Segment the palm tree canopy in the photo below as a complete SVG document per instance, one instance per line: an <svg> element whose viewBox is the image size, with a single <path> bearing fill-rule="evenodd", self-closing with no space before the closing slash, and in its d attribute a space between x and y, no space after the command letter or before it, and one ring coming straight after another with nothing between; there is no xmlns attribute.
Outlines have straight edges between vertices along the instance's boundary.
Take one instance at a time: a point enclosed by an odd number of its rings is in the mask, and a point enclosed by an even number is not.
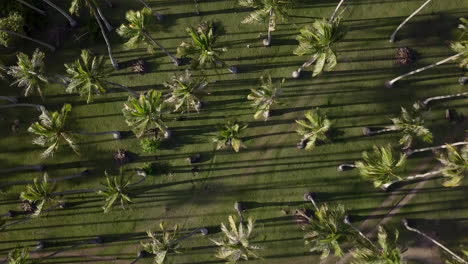
<svg viewBox="0 0 468 264"><path fill-rule="evenodd" d="M233 263L236 263L240 260L247 260L251 257L256 258L260 257L254 252L262 248L251 244L250 241L254 227L254 220L249 217L246 225L240 222L237 227L236 222L233 216L229 216L229 226L226 226L223 222L221 225L221 230L223 234L223 238L217 240L213 239L210 239L215 245L219 247L218 252L214 255L218 258L226 260Z"/></svg>
<svg viewBox="0 0 468 264"><path fill-rule="evenodd" d="M460 185L465 177L468 177L468 145L463 146L459 151L455 146L447 145L447 153L439 156L438 159L442 165L442 173L445 178L447 178L443 184L443 186L448 187L455 187Z"/></svg>
<svg viewBox="0 0 468 264"><path fill-rule="evenodd" d="M26 200L30 202L35 204L37 208L34 213L34 216L38 216L42 211L46 204L55 201L55 195L52 193L56 190L56 185L50 182L48 178L48 174L44 173L42 181L37 178L33 179L33 184L26 185L26 190L20 193L20 200Z"/></svg>
<svg viewBox="0 0 468 264"><path fill-rule="evenodd" d="M159 264L166 263L167 259L167 253L180 253L179 249L179 244L177 243L178 239L177 238L179 234L179 228L177 224L172 231L167 230L164 222L160 222L160 228L162 232L160 235L149 230L147 232L148 237L152 240L149 243L141 242L141 244L144 250L154 255L154 263Z"/></svg>
<svg viewBox="0 0 468 264"><path fill-rule="evenodd" d="M401 131L403 135L399 142L405 148L410 148L416 138L421 140L427 143L431 143L433 139L433 136L430 130L424 126L424 119L422 109L416 103L410 111L409 111L402 107L400 117L390 119L394 125L395 129Z"/></svg>
<svg viewBox="0 0 468 264"><path fill-rule="evenodd" d="M31 264L33 263L30 258L29 251L27 248L16 248L8 252L8 255L7 260L8 264Z"/></svg>
<svg viewBox="0 0 468 264"><path fill-rule="evenodd" d="M314 211L314 216L309 219L309 223L303 228L306 232L304 237L306 245L310 246L310 251L320 253L322 259L326 258L333 252L334 255L339 257L344 255L343 244L348 242L353 238L354 232L350 226L344 223L346 212L344 206L341 204L330 206L326 204L322 204L319 208L319 210Z"/></svg>
<svg viewBox="0 0 468 264"><path fill-rule="evenodd" d="M127 11L125 16L128 23L127 24L123 24L117 29L117 33L122 37L129 40L123 45L127 49L131 49L143 44L147 46L148 52L153 53L155 51L153 43L151 43L151 39L148 38L148 29L152 24L154 18L153 13L151 9L145 7L140 11L135 11L131 10Z"/></svg>
<svg viewBox="0 0 468 264"><path fill-rule="evenodd" d="M183 42L180 45L177 49L177 56L183 58L189 57L194 59L195 66L209 64L216 64L219 59L219 55L223 52L228 51L224 48L215 48L214 45L216 43L217 37L214 33L213 25L210 23L202 23L195 29L191 27L187 28L186 31L190 36L192 41L191 43Z"/></svg>
<svg viewBox="0 0 468 264"><path fill-rule="evenodd" d="M106 183L101 184L104 186L104 190L98 191L98 194L104 196L106 200L105 201L105 205L102 207L105 213L109 212L112 208L115 202L120 201L122 209L125 209L125 205L132 202L130 197L130 193L129 186L131 182L131 178L123 175L122 170L118 176L109 176L105 171L106 179Z"/></svg>
<svg viewBox="0 0 468 264"><path fill-rule="evenodd" d="M16 66L9 67L8 74L12 76L16 80L10 85L16 85L24 88L24 96L27 96L36 91L37 91L42 99L43 97L42 87L49 82L44 72L44 60L45 54L38 49L36 49L33 54L31 58L27 55L21 52L17 55L18 61Z"/></svg>
<svg viewBox="0 0 468 264"><path fill-rule="evenodd" d="M368 152L366 151L362 153L363 161L356 162L356 166L358 169L361 176L362 177L367 180L372 181L375 187L379 187L396 179L400 180L403 178L397 174L397 170L404 166L408 157L404 154L397 154L390 145L378 147L374 145L373 148L373 152Z"/></svg>
<svg viewBox="0 0 468 264"><path fill-rule="evenodd" d="M274 31L276 28L277 20L285 20L288 16L289 10L293 5L295 1L293 0L239 0L238 2L241 6L258 9L248 15L241 23L245 24L260 23L265 21L269 21L269 26L271 31ZM272 17L270 19L270 12L272 13Z"/></svg>
<svg viewBox="0 0 468 264"><path fill-rule="evenodd" d="M79 154L79 147L75 144L75 140L71 133L67 131L66 127L68 116L72 109L72 106L69 104L64 104L60 112L53 112L51 113L44 108L42 108L42 113L39 117L39 121L32 124L28 129L29 132L37 135L37 137L33 140L33 144L35 144L48 147L42 154L43 157L48 157L52 156L57 151L62 141L69 145L76 154Z"/></svg>
<svg viewBox="0 0 468 264"><path fill-rule="evenodd" d="M388 237L386 230L381 226L379 226L378 235L378 241L377 245L359 248L353 252L353 258L352 264L405 264L407 263L403 258L401 250L398 248L398 244L399 232L395 229L394 237L393 239Z"/></svg>
<svg viewBox="0 0 468 264"><path fill-rule="evenodd" d="M307 141L305 149L308 150L313 150L316 145L317 141L321 141L326 142L330 141L328 134L330 130L332 125L331 121L327 118L326 114L322 113L318 107L314 110L306 111L304 120L296 120L296 122L299 126L297 132L301 137L302 135L302 140Z"/></svg>
<svg viewBox="0 0 468 264"><path fill-rule="evenodd" d="M88 103L92 102L94 98L94 94L104 94L108 85L106 80L114 69L106 66L104 57L100 56L94 56L87 50L82 50L80 57L76 61L71 64L65 64L66 70L70 80L66 89L66 92L70 93L79 92L81 96L86 97Z"/></svg>
<svg viewBox="0 0 468 264"><path fill-rule="evenodd" d="M167 103L174 106L174 112L180 111L185 112L189 112L194 111L199 112L201 107L201 103L200 98L203 93L203 89L205 88L208 83L205 77L194 78L189 70L186 70L184 74L178 75L173 75L170 82L163 83L163 85L171 90L171 96L164 101Z"/></svg>
<svg viewBox="0 0 468 264"><path fill-rule="evenodd" d="M317 76L324 71L330 71L334 69L337 63L337 57L334 49L334 45L345 37L347 31L344 27L340 25L340 20L329 21L326 19L318 19L310 26L306 26L300 30L300 34L297 38L299 45L294 51L295 55L301 56L309 54L316 60L313 72L313 76Z"/></svg>
<svg viewBox="0 0 468 264"><path fill-rule="evenodd" d="M240 136L241 132L247 128L247 124L240 123L235 120L228 120L225 124L219 127L218 135L213 138L214 143L216 143L216 149L220 149L231 146L236 152L239 152L240 148L247 148L242 142L242 140Z"/></svg>
<svg viewBox="0 0 468 264"><path fill-rule="evenodd" d="M276 99L278 95L282 92L282 88L285 81L285 79L282 79L278 86L275 86L272 81L271 75L266 75L260 76L261 86L258 88L251 89L251 93L247 97L247 99L253 101L252 105L255 109L256 112L253 118L258 119L263 117L265 121L269 118L270 114L270 110L271 106L277 103Z"/></svg>
<svg viewBox="0 0 468 264"><path fill-rule="evenodd" d="M163 112L166 106L161 92L154 90L150 90L144 94L141 94L139 98L129 97L122 110L123 114L126 119L126 123L130 126L136 135L140 137L150 129L156 128L165 135L168 133L167 128L162 119Z"/></svg>
<svg viewBox="0 0 468 264"><path fill-rule="evenodd" d="M16 12L12 12L10 13L9 13L8 17L0 18L0 29L6 30L18 33L22 33L23 31L23 27L25 23L23 16ZM0 45L2 45L5 47L9 47L12 43L15 37L10 34L9 33L0 31Z"/></svg>
<svg viewBox="0 0 468 264"><path fill-rule="evenodd" d="M451 43L451 49L457 53L461 53L464 54L461 58L459 66L464 69L468 69L468 20L464 18L460 18L460 22L461 22L458 27L459 28L461 32L459 40L455 42Z"/></svg>

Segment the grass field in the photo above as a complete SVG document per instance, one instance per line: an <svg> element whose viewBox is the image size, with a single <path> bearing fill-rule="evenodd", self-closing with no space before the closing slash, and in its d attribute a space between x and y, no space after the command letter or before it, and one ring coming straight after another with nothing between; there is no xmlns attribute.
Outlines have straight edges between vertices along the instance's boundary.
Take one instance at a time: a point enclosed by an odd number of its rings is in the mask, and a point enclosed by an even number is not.
<svg viewBox="0 0 468 264"><path fill-rule="evenodd" d="M362 151L370 149L375 144L397 143L397 133L364 138L361 131L363 126L380 126L389 124L389 118L399 114L400 106L409 106L418 99L459 92L467 89L456 82L463 73L453 62L404 80L394 89L383 88L385 81L409 70L435 62L452 54L448 46L459 18L468 13L468 2L463 0L434 1L400 32L398 42L390 45L388 38L396 26L423 2L412 0L348 0L342 17L350 31L338 48L339 63L336 70L312 79L309 70L298 80L291 78L291 73L308 58L291 54L297 43L295 37L301 27L322 16L329 17L338 1L303 1L288 21L280 25L274 33L271 47L262 47L266 25L241 25L240 20L249 12L229 0L199 0L200 16L195 15L193 0L152 0L151 6L166 16L159 30L152 35L173 53L180 42L188 40L185 27L207 20L222 22L225 32L218 45L229 48L223 57L229 65L238 65L240 73L234 76L223 69L196 70L196 74L205 74L210 82L203 110L178 121L175 114L168 117L173 136L156 155L144 154L120 112L128 94L115 89L89 103L79 96L66 94L62 86L54 84L47 87L45 105L48 109L57 110L65 103L73 104L72 127L79 131L98 132L114 130L127 132L122 140L114 140L109 136L80 137L81 156L76 156L65 146L52 158L43 161L39 156L42 149L31 143L32 137L25 129L37 119L38 113L31 109L0 110L0 168L45 164L50 177L56 178L89 169L93 172L86 177L59 183L59 190L97 188L104 179L104 171L114 172L118 171L112 156L118 148L127 149L138 156L126 169L140 168L144 162L168 163L170 173L152 176L144 182L134 198L135 203L125 211L118 208L106 214L102 213L103 200L93 194L66 196L71 207L3 230L0 234L0 252L4 255L15 246L33 246L40 240L57 243L50 251L98 236L104 239L103 245L85 245L43 261L43 263L131 263L148 228L156 230L160 221L181 225L184 231L204 226L210 230L209 238L219 237L219 222L226 222L228 214L235 214L233 207L234 201L243 201L247 207L246 214L257 219L257 237L254 241L266 248L260 253L264 259L251 263L319 263L318 256L308 253L302 238L303 232L286 212L311 206L302 199L306 191L317 192L319 202L342 202L356 218L363 220L381 204L389 194L360 179L357 171L338 173L335 168L341 163L359 159ZM439 181L432 181L392 220L391 225L401 229L399 221L402 217L421 220L421 229L429 231L446 244L455 248L468 242L468 199L465 179L465 185L452 189L442 188ZM129 67L114 72L111 81L127 85L140 93L149 89L166 90L162 85L174 73L189 66L177 67L159 51L153 55L147 54L146 49L122 50L123 40L113 32L111 38L116 59L123 64L142 57L150 64L150 72L144 75L134 74ZM299 141L294 120L301 118L305 111L319 106L333 121L340 134L332 143L320 146L311 152L298 150L295 145ZM246 99L249 89L257 86L260 75L268 72L278 81L286 77L285 90L269 122L254 121L252 109ZM249 124L244 137L247 148L238 153L228 150L213 152L211 138L216 132L216 126L232 116ZM88 48L96 53L106 55L104 41L92 43L74 41L72 32L67 42L55 53L47 52L46 64L50 73L64 73L63 64L73 62L78 56L81 48ZM431 110L428 123L435 135L435 144L444 143L445 138L463 139L463 134L452 134L454 126L444 119L444 110L449 107L468 115L467 99L438 104ZM222 263L213 257L215 248L207 238L197 236L183 242L184 253L173 257L174 263ZM116 7L102 9L115 28L123 23L126 10L141 8L138 1L112 0ZM411 67L398 67L394 63L395 48L408 46L420 54L420 59ZM3 189L0 211L19 210L18 195L24 184ZM2 183L41 177L39 172L1 174ZM406 173L413 173L425 163L435 162L425 155L410 158ZM200 152L204 160L197 175L193 175L186 158ZM4 94L19 96L20 91L1 81ZM20 134L12 134L10 127L14 119L21 119L22 127ZM39 97L20 98L22 102L42 103ZM405 244L411 245L415 238L404 232ZM66 23L61 17L54 15L52 23ZM20 46L21 50L31 53L33 46ZM414 185L409 185L399 193L402 197ZM214 164L210 172L210 162L214 158ZM141 263L152 263L149 258ZM382 214L391 209L382 209Z"/></svg>

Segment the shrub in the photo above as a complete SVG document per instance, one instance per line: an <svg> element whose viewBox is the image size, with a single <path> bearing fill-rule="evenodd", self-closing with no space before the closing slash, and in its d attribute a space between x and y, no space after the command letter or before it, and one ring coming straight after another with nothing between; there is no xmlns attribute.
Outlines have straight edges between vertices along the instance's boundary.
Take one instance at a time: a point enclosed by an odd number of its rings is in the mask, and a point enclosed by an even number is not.
<svg viewBox="0 0 468 264"><path fill-rule="evenodd" d="M154 137L150 137L152 138L144 138L140 140L140 145L144 153L155 153L160 147L161 142L156 138Z"/></svg>

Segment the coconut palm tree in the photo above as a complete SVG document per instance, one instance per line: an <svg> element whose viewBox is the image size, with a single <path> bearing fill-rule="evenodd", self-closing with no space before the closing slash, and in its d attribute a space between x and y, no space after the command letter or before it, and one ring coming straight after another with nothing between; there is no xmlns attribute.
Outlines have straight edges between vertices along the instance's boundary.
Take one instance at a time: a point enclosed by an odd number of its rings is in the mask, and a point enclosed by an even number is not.
<svg viewBox="0 0 468 264"><path fill-rule="evenodd" d="M392 34L390 38L390 43L393 43L395 39L397 32L412 18L422 10L425 6L429 4L432 0L427 0L416 10L400 24L395 30Z"/></svg>
<svg viewBox="0 0 468 264"><path fill-rule="evenodd" d="M428 98L420 102L420 103L422 107L426 107L431 103L436 101L445 100L449 100L457 98L463 98L468 96L468 92L461 92L463 93L459 93L450 95L437 96Z"/></svg>
<svg viewBox="0 0 468 264"><path fill-rule="evenodd" d="M162 15L156 11L154 10L153 12L155 17L160 21L164 20L163 19L163 15ZM138 0L139 2L143 4L144 7L150 9L151 11L151 8L147 2L146 0Z"/></svg>
<svg viewBox="0 0 468 264"><path fill-rule="evenodd" d="M228 120L227 122L219 127L218 134L213 139L213 141L216 145L216 149L222 149L228 147L232 147L235 152L239 152L241 148L246 148L242 141L240 134L247 128L247 124L241 123L235 120Z"/></svg>
<svg viewBox="0 0 468 264"><path fill-rule="evenodd" d="M271 32L276 30L277 23L281 20L285 20L287 18L291 8L295 1L293 0L239 0L238 2L240 6L257 9L255 11L250 13L241 23L245 24L262 23L268 20L268 29L267 38L263 40L264 46L270 46L272 37L271 36Z"/></svg>
<svg viewBox="0 0 468 264"><path fill-rule="evenodd" d="M5 47L9 47L12 43L16 37L17 37L29 40L46 47L52 51L55 51L55 47L51 45L36 39L26 36L23 31L23 28L25 24L24 19L21 15L15 12L10 12L8 17L0 18L0 45Z"/></svg>
<svg viewBox="0 0 468 264"><path fill-rule="evenodd" d="M253 238L252 233L254 229L254 220L249 217L246 225L241 222L236 227L236 222L233 216L229 216L229 227L222 223L221 224L221 230L223 234L223 238L219 239L210 239L215 245L219 247L215 257L226 260L230 263L236 263L241 260L249 260L249 258L259 258L256 252L262 247L256 245L252 245L249 240Z"/></svg>
<svg viewBox="0 0 468 264"><path fill-rule="evenodd" d="M218 65L224 66L233 74L237 73L237 68L233 66L230 67L226 65L226 63L219 58L220 54L228 50L225 48L214 48L217 38L216 34L214 32L213 24L205 22L199 25L196 29L190 27L186 29L187 33L190 35L192 42L190 43L186 42L182 42L177 49L177 56L183 58L191 57L194 66L203 66L207 64Z"/></svg>
<svg viewBox="0 0 468 264"><path fill-rule="evenodd" d="M105 173L106 179L106 183L103 183L104 189L97 192L99 196L100 195L105 197L105 204L102 208L105 213L109 212L112 208L115 202L120 201L121 206L125 211L125 205L132 202L130 196L130 192L131 178L124 175L120 169L120 174L117 176L110 176L106 171Z"/></svg>
<svg viewBox="0 0 468 264"><path fill-rule="evenodd" d="M72 0L72 2L69 10L71 14L79 15L79 11L81 7L86 6L91 16L93 16L100 27L101 33L105 41L107 48L109 58L114 68L117 69L119 68L117 61L113 57L111 45L101 21L102 20L105 24L108 30L108 31L112 31L112 27L107 21L103 15L101 10L100 10L98 2L95 0Z"/></svg>
<svg viewBox="0 0 468 264"><path fill-rule="evenodd" d="M442 249L447 253L451 255L450 256L459 262L464 264L468 264L468 261L465 261L464 259L457 255L452 251L448 248L436 240L432 238L428 235L421 231L408 225L408 221L405 219L403 219L402 222L406 229L413 232L417 233L430 241L435 244Z"/></svg>
<svg viewBox="0 0 468 264"><path fill-rule="evenodd" d="M126 119L126 123L131 127L137 137L141 137L142 136L151 129L157 129L163 134L164 138L170 138L170 133L163 120L163 112L166 106L161 92L154 90L150 90L144 94L141 94L139 98L129 97L122 110L123 114Z"/></svg>
<svg viewBox="0 0 468 264"><path fill-rule="evenodd" d="M8 252L8 254L6 262L9 264L31 264L34 262L30 259L29 250L26 248L16 248Z"/></svg>
<svg viewBox="0 0 468 264"><path fill-rule="evenodd" d="M41 154L44 158L52 156L58 149L61 143L66 143L75 153L79 155L79 149L72 134L66 128L68 116L72 109L71 104L64 104L60 112L53 112L51 113L44 108L42 108L42 113L39 117L39 122L35 122L28 128L28 132L38 135L33 141L33 143L41 146L45 146L48 148Z"/></svg>
<svg viewBox="0 0 468 264"><path fill-rule="evenodd" d="M174 63L177 67L181 62L174 56L170 53L157 41L150 35L150 27L153 23L152 24L153 17L151 9L147 8L144 8L140 11L135 11L131 10L127 11L126 15L126 19L128 22L128 24L123 24L117 29L117 33L122 37L129 40L124 44L124 48L131 49L143 44L147 47L148 52L153 53L155 46L160 48Z"/></svg>
<svg viewBox="0 0 468 264"><path fill-rule="evenodd" d="M44 16L46 16L46 12L45 11L34 6L23 0L16 0L16 2L18 2L25 6L26 6L40 14Z"/></svg>
<svg viewBox="0 0 468 264"><path fill-rule="evenodd" d="M386 230L381 226L379 226L378 231L378 239L377 243L376 243L361 247L352 252L353 257L352 264L406 264L407 262L403 259L402 252L398 245L399 232L396 229L393 237L389 237Z"/></svg>
<svg viewBox="0 0 468 264"><path fill-rule="evenodd" d="M170 82L163 83L163 85L171 90L171 94L169 98L164 101L169 104L174 106L174 112L180 111L183 112L189 112L194 111L199 112L202 106L200 98L203 94L203 90L208 84L205 77L194 78L189 70L186 70L184 74L177 75L173 75Z"/></svg>
<svg viewBox="0 0 468 264"><path fill-rule="evenodd" d="M253 101L252 105L255 109L254 119L263 118L266 122L270 115L270 110L272 106L277 103L276 98L281 94L283 85L285 81L284 77L279 85L275 86L272 81L271 75L263 75L260 77L261 87L251 89L251 93L247 97L247 99Z"/></svg>
<svg viewBox="0 0 468 264"><path fill-rule="evenodd" d="M374 145L373 148L373 152L368 152L366 151L362 153L362 157L363 161L359 161L355 164L358 169L360 174L363 179L373 182L374 187L378 188L383 186L387 183L391 181L396 179L400 180L403 178L396 172L400 169L405 165L407 159L406 155L401 153L397 154L390 145L378 147Z"/></svg>
<svg viewBox="0 0 468 264"><path fill-rule="evenodd" d="M317 253L321 254L321 259L327 258L331 253L339 258L344 255L343 245L349 242L351 242L354 236L354 230L344 223L343 220L346 216L346 212L344 206L340 204L330 206L325 203L317 207L314 202L315 209L313 216L309 216L301 211L297 211L303 218L307 220L307 224L303 226L303 230L306 232L304 236L305 244L309 247L311 252Z"/></svg>
<svg viewBox="0 0 468 264"><path fill-rule="evenodd" d="M50 182L48 178L48 174L44 173L42 181L37 178L34 179L33 184L26 185L26 190L20 193L20 199L35 204L37 209L34 212L33 216L39 216L43 210L47 205L59 203L54 192L56 188L55 184Z"/></svg>
<svg viewBox="0 0 468 264"><path fill-rule="evenodd" d="M292 73L293 78L298 78L304 68L308 67L315 63L312 76L314 77L320 74L324 71L332 71L336 66L337 62L337 58L335 49L335 45L345 37L347 30L340 23L340 18L333 18L333 20L319 19L315 20L311 26L305 26L300 31L300 35L296 38L299 42L299 46L294 50L294 54L300 56L307 55L311 55L310 59L305 62L302 66Z"/></svg>
<svg viewBox="0 0 468 264"><path fill-rule="evenodd" d="M86 97L88 103L92 102L96 93L98 95L106 93L108 86L113 85L121 88L129 92L135 96L139 96L136 92L124 86L107 81L113 69L106 67L103 56L94 56L87 50L82 50L80 57L71 64L65 64L66 71L68 75L67 79L69 80L67 84L66 92L71 93L79 92L81 96Z"/></svg>
<svg viewBox="0 0 468 264"><path fill-rule="evenodd" d="M298 146L304 147L305 144L305 150L313 150L318 142L329 142L330 140L328 134L332 126L331 121L327 118L326 114L322 113L317 107L315 110L306 111L304 120L296 120L296 122L299 126L297 132L302 138Z"/></svg>
<svg viewBox="0 0 468 264"><path fill-rule="evenodd" d="M459 41L451 43L450 47L456 54L435 63L415 70L405 74L397 77L385 83L385 87L392 88L394 84L398 81L402 79L413 75L432 68L448 62L453 61L460 59L460 64L458 65L462 68L468 68L468 39L465 37L468 37L468 19L460 18L461 23L458 28L462 30L462 33Z"/></svg>
<svg viewBox="0 0 468 264"><path fill-rule="evenodd" d="M432 143L433 136L430 130L424 126L425 121L424 116L425 112L416 104L414 104L412 109L408 110L401 106L401 113L399 117L389 119L393 122L393 125L385 127L384 129L373 131L369 128L364 128L363 131L364 135L370 136L390 132L401 132L402 136L399 141L403 149L406 149L411 147L416 139L419 139L424 142L428 143Z"/></svg>
<svg viewBox="0 0 468 264"><path fill-rule="evenodd" d="M68 20L71 27L76 27L78 25L77 21L72 18L67 12L56 5L52 2L48 0L41 0L46 3L50 6L56 10Z"/></svg>
<svg viewBox="0 0 468 264"><path fill-rule="evenodd" d="M464 141L460 142L458 142L442 145L431 147L416 149L407 149L404 151L407 156L409 156L415 153L423 152L427 151L431 151L433 152L440 149L446 149L448 145L449 146L453 146L453 147L457 146L468 145L468 142Z"/></svg>
<svg viewBox="0 0 468 264"><path fill-rule="evenodd" d="M49 82L47 77L45 76L44 67L44 61L45 54L38 49L36 49L33 54L31 58L27 55L21 52L17 55L18 61L16 66L10 66L7 73L16 80L10 85L16 85L16 86L24 88L24 96L28 96L36 91L43 100L44 98L42 89Z"/></svg>

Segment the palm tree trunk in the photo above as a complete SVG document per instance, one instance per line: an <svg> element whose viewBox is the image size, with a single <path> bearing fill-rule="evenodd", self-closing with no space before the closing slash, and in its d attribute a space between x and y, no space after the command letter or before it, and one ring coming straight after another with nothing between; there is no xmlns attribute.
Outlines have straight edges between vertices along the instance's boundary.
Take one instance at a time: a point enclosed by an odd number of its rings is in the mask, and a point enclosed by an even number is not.
<svg viewBox="0 0 468 264"><path fill-rule="evenodd" d="M344 171L351 170L357 167L355 164L351 164L345 163L344 164L340 164L337 168L337 170L341 172Z"/></svg>
<svg viewBox="0 0 468 264"><path fill-rule="evenodd" d="M44 16L46 16L46 12L30 4L25 1L21 0L15 0L18 2L32 9L40 14Z"/></svg>
<svg viewBox="0 0 468 264"><path fill-rule="evenodd" d="M45 107L43 105L35 104L29 104L21 103L19 104L14 104L2 105L1 104L0 109L12 108L19 107L33 107L37 109L35 110L41 111L43 110L41 109Z"/></svg>
<svg viewBox="0 0 468 264"><path fill-rule="evenodd" d="M452 251L439 242L432 238L426 234L417 229L410 227L406 219L404 219L402 220L403 224L407 230L418 233L419 234L432 242L441 248L446 252L456 259L461 263L468 264L468 262L464 260L464 259L457 255Z"/></svg>
<svg viewBox="0 0 468 264"><path fill-rule="evenodd" d="M357 228L350 222L349 217L350 216L346 215L343 221L345 224L349 226L354 230L365 240L372 246L375 248L375 246L373 242Z"/></svg>
<svg viewBox="0 0 468 264"><path fill-rule="evenodd" d="M422 102L424 106L426 106L430 103L434 101L441 100L451 99L453 98L460 97L464 97L468 96L468 92L463 92L465 93L460 93L451 95L439 96L431 97L426 99Z"/></svg>
<svg viewBox="0 0 468 264"><path fill-rule="evenodd" d="M398 183L416 180L419 179L425 179L438 175L442 173L442 170L434 170L436 171L431 171L423 174L419 174L411 176L409 176L401 180L397 180L389 182L390 183L383 184L381 188L386 191L391 186L396 183Z"/></svg>
<svg viewBox="0 0 468 264"><path fill-rule="evenodd" d="M234 66L229 66L223 61L218 59L214 61L216 65L221 65L226 68L227 68L229 72L233 74L237 74L238 72L238 68Z"/></svg>
<svg viewBox="0 0 468 264"><path fill-rule="evenodd" d="M161 44L151 37L149 33L148 32L144 32L144 35L153 42L153 44L159 47L165 54L171 58L176 66L178 66L180 65L180 61L174 56L165 49Z"/></svg>
<svg viewBox="0 0 468 264"><path fill-rule="evenodd" d="M99 17L104 23L106 27L109 32L113 30L113 28L102 13L101 9L97 6L95 7Z"/></svg>
<svg viewBox="0 0 468 264"><path fill-rule="evenodd" d="M94 13L95 19L96 19L101 30L101 32L105 41L107 48L109 57L112 64L115 69L119 69L118 63L114 60L112 53L112 51L109 40L108 39L106 33L102 24L98 16Z"/></svg>
<svg viewBox="0 0 468 264"><path fill-rule="evenodd" d="M15 97L5 96L0 96L0 100L5 100L11 102L12 104L16 104L18 101Z"/></svg>
<svg viewBox="0 0 468 264"><path fill-rule="evenodd" d="M200 14L198 6L199 5L197 0L194 0L196 14L199 15Z"/></svg>
<svg viewBox="0 0 468 264"><path fill-rule="evenodd" d="M407 18L400 24L392 34L390 38L390 43L393 43L395 39L397 32L413 17L418 13L428 4L433 0L428 0L423 4Z"/></svg>
<svg viewBox="0 0 468 264"><path fill-rule="evenodd" d="M77 21L75 20L65 11L50 1L48 0L41 0L47 3L50 6L55 9L60 13L68 20L71 27L73 28L77 26Z"/></svg>
<svg viewBox="0 0 468 264"><path fill-rule="evenodd" d="M145 0L137 0L140 1L146 8L151 9L158 20L161 21L163 20L163 16L159 13L158 12L153 10L152 9Z"/></svg>
<svg viewBox="0 0 468 264"><path fill-rule="evenodd" d="M455 60L466 53L462 52L454 55L435 63L421 68L410 72L406 74L400 76L391 80L386 82L385 85L386 88L392 88L394 83L404 78L418 73L429 69L445 63L450 61Z"/></svg>
<svg viewBox="0 0 468 264"><path fill-rule="evenodd" d="M317 60L318 56L316 55L314 55L299 68L295 71L292 73L292 77L295 78L299 78L302 70L307 67L308 67L314 63Z"/></svg>
<svg viewBox="0 0 468 264"><path fill-rule="evenodd" d="M13 31L2 29L0 29L0 32L3 32L9 34L25 39L32 41L36 43L44 46L51 50L53 52L55 52L55 47L51 45L36 39L32 38L29 37L23 34L18 33Z"/></svg>
<svg viewBox="0 0 468 264"><path fill-rule="evenodd" d="M334 20L337 13L339 9L344 2L344 0L341 0L338 4L333 13L331 16L329 21L332 22L334 21L332 20Z"/></svg>
<svg viewBox="0 0 468 264"><path fill-rule="evenodd" d="M264 46L269 46L271 45L272 35L271 37L271 32L273 21L273 8L271 8L269 12L269 22L267 35L267 39L264 39L263 42Z"/></svg>
<svg viewBox="0 0 468 264"><path fill-rule="evenodd" d="M139 93L138 93L135 91L127 87L127 86L116 83L111 82L107 81L106 82L106 83L116 86L128 92L133 95L133 96L137 98L139 97Z"/></svg>
<svg viewBox="0 0 468 264"><path fill-rule="evenodd" d="M417 149L407 149L405 152L406 155L409 156L415 153L429 151L433 151L439 149L443 149L447 148L447 145L438 145L440 146L429 147ZM468 142L464 141L462 142L458 142L449 144L447 144L452 146L467 145L468 143Z"/></svg>
<svg viewBox="0 0 468 264"><path fill-rule="evenodd" d="M244 221L243 210L242 206L239 201L238 203L237 200L234 204L234 208L238 214L240 219L240 222L243 223Z"/></svg>
<svg viewBox="0 0 468 264"><path fill-rule="evenodd" d="M395 126L389 126L385 128L380 130L373 131L369 128L367 127L363 128L363 134L366 136L371 136L385 133L398 131Z"/></svg>
<svg viewBox="0 0 468 264"><path fill-rule="evenodd" d="M306 193L304 196L304 200L310 201L314 207L316 211L319 211L319 209L314 199L313 198L313 194L311 193Z"/></svg>
<svg viewBox="0 0 468 264"><path fill-rule="evenodd" d="M116 139L121 139L121 133L119 131L115 131L97 132L94 133L82 131L80 132L75 132L76 134L83 135L104 135L109 134L113 135L113 138Z"/></svg>

